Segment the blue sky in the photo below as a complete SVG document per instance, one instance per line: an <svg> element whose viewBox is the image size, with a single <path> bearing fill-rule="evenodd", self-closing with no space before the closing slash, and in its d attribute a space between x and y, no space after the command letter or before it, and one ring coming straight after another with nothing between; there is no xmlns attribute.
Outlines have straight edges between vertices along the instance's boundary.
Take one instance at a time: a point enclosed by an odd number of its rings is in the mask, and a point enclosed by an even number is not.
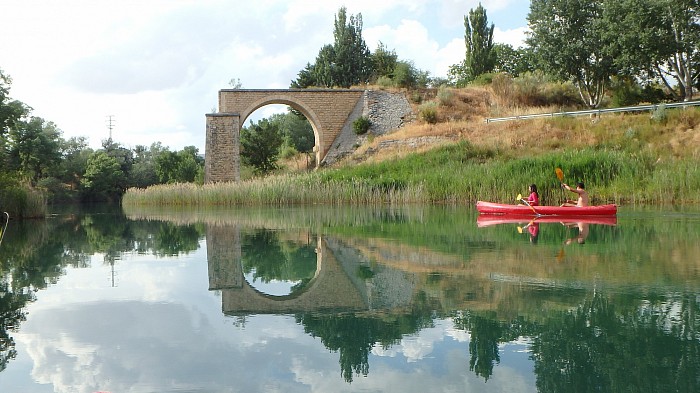
<svg viewBox="0 0 700 393"><path fill-rule="evenodd" d="M161 142L173 151L192 144L203 152L205 140L205 114L216 110L218 89L228 88L230 79L239 79L244 88L286 88L308 62L313 62L320 48L333 42L333 21L339 8L345 4L350 15L363 14L363 37L372 51L380 41L389 49L395 50L400 59L413 61L418 68L436 76L446 77L448 67L464 58L464 16L480 2L475 0L357 1L275 0L238 1L208 0L130 0L115 1L93 0L1 0L0 5L0 68L13 79L10 96L34 107L33 115L55 122L65 137L84 136L95 149L109 135L108 116L113 115L113 140L128 147ZM520 46L525 37L529 0L486 0L481 2L495 28L495 41Z"/></svg>

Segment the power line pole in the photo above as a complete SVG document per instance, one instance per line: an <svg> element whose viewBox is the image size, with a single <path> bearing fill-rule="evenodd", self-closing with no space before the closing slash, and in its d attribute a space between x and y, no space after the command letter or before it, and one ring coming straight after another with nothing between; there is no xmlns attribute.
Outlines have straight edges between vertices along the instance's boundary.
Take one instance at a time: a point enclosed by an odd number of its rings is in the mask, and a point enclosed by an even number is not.
<svg viewBox="0 0 700 393"><path fill-rule="evenodd" d="M109 131L109 139L111 142L112 138L112 131L114 127L115 123L114 119L114 115L108 115L107 118L108 118L107 122L107 126Z"/></svg>

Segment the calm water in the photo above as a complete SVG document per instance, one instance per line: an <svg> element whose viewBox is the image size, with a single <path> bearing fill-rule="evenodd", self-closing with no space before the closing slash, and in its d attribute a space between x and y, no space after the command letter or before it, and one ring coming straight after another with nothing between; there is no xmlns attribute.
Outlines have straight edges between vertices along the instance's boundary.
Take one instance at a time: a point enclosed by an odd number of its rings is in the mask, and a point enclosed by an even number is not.
<svg viewBox="0 0 700 393"><path fill-rule="evenodd" d="M239 211L103 211L55 214L45 221L10 222L0 248L0 392L365 392L700 392L700 211L622 209L616 220L596 222L495 222L479 219L471 208L412 207L404 209L344 208L243 209Z"/></svg>

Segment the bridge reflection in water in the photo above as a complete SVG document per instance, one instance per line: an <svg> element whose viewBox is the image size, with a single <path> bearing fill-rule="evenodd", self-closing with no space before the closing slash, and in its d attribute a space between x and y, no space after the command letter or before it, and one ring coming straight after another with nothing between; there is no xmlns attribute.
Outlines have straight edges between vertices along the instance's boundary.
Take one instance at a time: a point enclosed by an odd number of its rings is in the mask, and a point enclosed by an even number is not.
<svg viewBox="0 0 700 393"><path fill-rule="evenodd" d="M266 314L288 314L331 311L336 312L349 312L368 311L389 305L393 308L409 306L415 287L413 275L400 272L392 275L394 287L404 288L400 291L391 291L391 299L386 299L386 293L374 291L371 281L367 281L358 275L358 271L369 262L362 254L338 240L318 235L316 239L316 270L312 279L300 290L285 296L274 296L260 292L245 280L242 264L241 229L234 225L208 225L206 230L209 279L209 289L221 291L222 297L222 312L227 315Z"/></svg>

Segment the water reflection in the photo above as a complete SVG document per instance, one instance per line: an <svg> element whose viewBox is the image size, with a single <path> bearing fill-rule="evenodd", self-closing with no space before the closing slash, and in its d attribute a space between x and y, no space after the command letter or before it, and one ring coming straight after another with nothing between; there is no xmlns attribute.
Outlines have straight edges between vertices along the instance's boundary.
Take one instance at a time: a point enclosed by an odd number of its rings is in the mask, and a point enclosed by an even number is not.
<svg viewBox="0 0 700 393"><path fill-rule="evenodd" d="M168 390L152 385L137 385L128 364L136 358L153 370L151 379L216 391L235 378L217 363L225 359L244 369L258 366L255 378L246 380L246 391L263 391L271 383L298 391L299 377L290 367L313 368L321 355L310 349L316 342L335 357L342 384L323 385L334 390L387 390L381 381L409 367L410 362L425 364L420 377L437 386L467 379L460 369L483 381L478 390L502 390L516 379L523 384L509 390L552 392L620 391L700 391L700 238L700 219L656 217L608 222L477 222L472 212L424 208L403 209L267 209L230 212L187 211L60 215L46 221L13 223L0 252L0 368L7 377L17 356L16 335L31 335L30 353L58 354L69 337L82 367L73 370L77 377L87 367L100 370L98 380L120 379L122 391ZM67 279L66 273L89 269L97 261L124 271L141 256L152 256L147 269L155 269L206 250L206 278L200 285L197 280L172 289L181 301L216 293L220 314L231 323L221 326L189 311L193 306L130 298L126 301L54 306L51 313L32 313L33 329L23 330L30 303L41 303L40 294ZM439 328L460 339L415 355L408 355L409 342ZM294 282L291 290L284 294L266 292L259 282ZM266 335L264 331L287 321L296 325L300 334L288 332ZM251 330L260 335L257 343L239 342L232 335ZM522 346L528 360L515 360L505 346ZM52 374L49 364L36 361L34 374ZM566 241L584 236L585 247L568 246ZM123 275L121 286L134 285L135 275ZM517 369L517 379L498 372L507 368ZM399 350L404 351L405 365L392 357ZM156 365L169 363L177 372L167 372ZM275 359L275 371L262 366ZM410 392L422 385L400 385ZM169 281L161 281L156 289L162 292ZM72 318L61 318L65 307ZM523 236L536 239L535 248ZM121 348L114 352L105 341ZM180 348L183 356L176 356L173 348ZM120 365L117 373L106 365ZM163 360L178 358L176 364Z"/></svg>

